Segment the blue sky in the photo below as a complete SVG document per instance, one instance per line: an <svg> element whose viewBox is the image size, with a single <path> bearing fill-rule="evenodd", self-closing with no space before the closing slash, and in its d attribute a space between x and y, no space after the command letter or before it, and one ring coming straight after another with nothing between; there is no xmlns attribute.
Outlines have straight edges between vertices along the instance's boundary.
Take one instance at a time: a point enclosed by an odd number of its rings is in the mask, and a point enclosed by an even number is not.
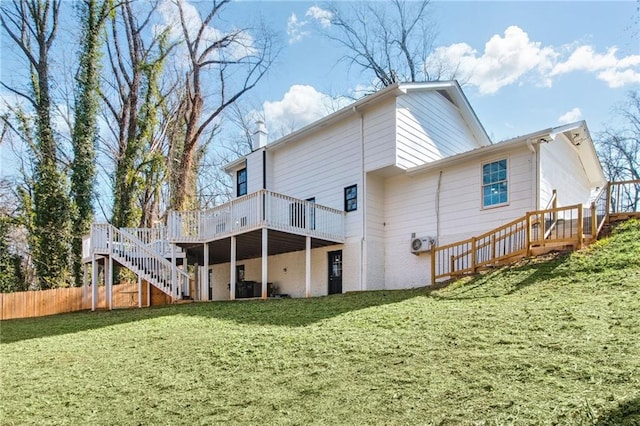
<svg viewBox="0 0 640 426"><path fill-rule="evenodd" d="M594 136L614 120L614 108L623 102L628 91L640 88L640 1L592 2L486 1L434 1L429 8L438 33L434 45L441 61L448 61L459 66L465 93L492 140L497 141L585 118ZM272 140L286 129L303 126L347 103L341 96L353 95L355 89L371 86L370 76L339 61L344 52L333 42L321 34L328 29L322 2L292 1L240 1L229 4L221 17L228 23L242 26L262 18L279 37L283 48L267 77L244 100L265 116ZM16 66L16 53L9 50L10 42L4 37L0 59L0 79L14 83L27 68ZM0 174L14 158L4 143L0 147ZM182 0L200 10L210 5L207 1ZM168 11L172 0L161 0ZM0 90L0 99L8 94ZM74 52L65 52L71 58Z"/></svg>
<svg viewBox="0 0 640 426"><path fill-rule="evenodd" d="M496 141L584 118L594 134L604 129L605 124L612 122L614 107L623 102L628 90L640 88L640 30L638 26L638 1L565 2L511 1L484 2L434 1L431 6L431 15L437 27L438 35L435 44L444 58L464 64L470 76L462 87L491 138ZM284 39L285 47L267 79L252 96L264 106L268 127L276 127L283 117L302 125L327 109L320 106L324 95L349 95L357 86L368 86L367 77L354 68L349 71L344 63L337 62L343 54L335 44L321 35L324 25L309 12L313 6L322 8L322 3L295 1L269 2L245 2L234 4L233 13L261 13Z"/></svg>

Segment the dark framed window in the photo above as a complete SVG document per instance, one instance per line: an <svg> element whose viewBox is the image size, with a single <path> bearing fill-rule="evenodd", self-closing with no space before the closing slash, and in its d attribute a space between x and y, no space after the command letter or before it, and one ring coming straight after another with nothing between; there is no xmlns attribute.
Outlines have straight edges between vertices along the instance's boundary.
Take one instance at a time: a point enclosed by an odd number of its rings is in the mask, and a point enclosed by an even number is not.
<svg viewBox="0 0 640 426"><path fill-rule="evenodd" d="M242 196L247 194L247 169L246 168L239 170L237 173L237 197Z"/></svg>
<svg viewBox="0 0 640 426"><path fill-rule="evenodd" d="M500 160L482 165L482 191L483 207L485 208L508 204L508 186L507 159Z"/></svg>
<svg viewBox="0 0 640 426"><path fill-rule="evenodd" d="M352 185L344 188L344 208L346 212L357 211L357 185Z"/></svg>

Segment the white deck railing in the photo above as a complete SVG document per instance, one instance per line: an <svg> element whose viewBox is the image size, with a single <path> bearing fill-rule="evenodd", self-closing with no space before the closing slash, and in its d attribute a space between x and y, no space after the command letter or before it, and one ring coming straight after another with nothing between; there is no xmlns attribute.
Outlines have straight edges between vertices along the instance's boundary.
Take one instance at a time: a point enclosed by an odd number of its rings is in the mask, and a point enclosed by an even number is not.
<svg viewBox="0 0 640 426"><path fill-rule="evenodd" d="M171 244L168 242L167 237L166 228L162 226L151 228L120 228L124 231L130 234L142 242L153 251L165 257L170 257L172 248Z"/></svg>
<svg viewBox="0 0 640 426"><path fill-rule="evenodd" d="M189 288L189 275L184 271L173 266L171 262L165 258L165 252L157 251L157 243L170 244L163 240L164 230L160 229L116 228L108 224L92 224L90 238L83 240L83 258L90 258L91 254L107 255L112 256L123 265L172 297L180 297L181 293L188 294ZM89 242L85 247L85 241ZM84 253L85 248L88 253Z"/></svg>
<svg viewBox="0 0 640 426"><path fill-rule="evenodd" d="M170 211L167 221L168 240L172 242L206 242L257 229L262 227L339 242L343 242L345 238L345 213L339 210L269 191L262 190L233 200L225 204L211 209L198 211Z"/></svg>

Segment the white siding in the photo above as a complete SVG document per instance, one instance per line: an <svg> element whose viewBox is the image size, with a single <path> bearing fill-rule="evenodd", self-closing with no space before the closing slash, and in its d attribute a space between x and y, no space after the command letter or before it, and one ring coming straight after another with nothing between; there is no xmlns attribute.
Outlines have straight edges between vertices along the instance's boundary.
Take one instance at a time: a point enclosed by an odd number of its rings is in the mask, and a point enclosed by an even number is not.
<svg viewBox="0 0 640 426"><path fill-rule="evenodd" d="M396 137L396 131L395 127L396 119L395 99L388 99L384 103L362 110L364 126L365 154L365 171L371 171L395 165Z"/></svg>
<svg viewBox="0 0 640 426"><path fill-rule="evenodd" d="M540 167L541 171L540 182L540 208L545 208L551 196L553 188L558 191L558 206L564 206L589 202L591 186L576 149L563 135L559 135L555 141L540 145Z"/></svg>
<svg viewBox="0 0 640 426"><path fill-rule="evenodd" d="M257 150L247 155L246 159L247 177L247 193L249 194L263 189L263 150Z"/></svg>
<svg viewBox="0 0 640 426"><path fill-rule="evenodd" d="M347 239L343 247L343 291L352 291L361 289L362 263L362 219L364 198L362 176L362 152L360 118L354 113L343 120L291 144L272 150L271 157L272 179L268 185L271 190L298 198L305 199L314 197L317 203L344 211L344 188L356 184L358 191L358 210L346 214L346 233Z"/></svg>
<svg viewBox="0 0 640 426"><path fill-rule="evenodd" d="M461 115L457 107L450 102L443 96L433 91L425 92L411 92L397 98L397 165L404 169L422 164L476 148L480 146L479 142L475 140L473 134Z"/></svg>
<svg viewBox="0 0 640 426"><path fill-rule="evenodd" d="M358 183L358 205L361 205L362 198L360 132L360 126L354 115L312 135L272 151L271 156L272 180L268 187L273 191L303 199L315 197L317 203L341 210L344 210L344 188ZM359 210L348 214L349 225L354 225L354 217L359 215Z"/></svg>
<svg viewBox="0 0 640 426"><path fill-rule="evenodd" d="M436 212L437 204L436 199L439 170L411 177L401 176L388 179L385 183L385 288L403 288L428 285L430 277L430 254L412 255L410 249L411 234L415 233L417 237L437 236L440 245L464 239L488 231L523 215L533 208L535 198L531 183L534 175L535 156L526 148L519 148L506 155L489 157L464 163L443 170L440 187L439 216ZM509 188L509 205L490 209L482 209L481 192L481 164L503 158L508 158ZM439 236L437 222L438 215L440 219Z"/></svg>
<svg viewBox="0 0 640 426"><path fill-rule="evenodd" d="M277 286L278 293L288 294L292 297L305 297L305 251L297 251L268 257L268 282L273 283ZM328 294L328 252L343 249L343 245L335 245L311 250L311 296L321 296ZM229 300L228 286L230 278L230 263L212 265L213 275L212 282L213 300ZM239 260L236 265L244 265L245 271L245 280L260 282L262 277L261 266L261 258ZM343 281L343 290L347 291L344 287Z"/></svg>
<svg viewBox="0 0 640 426"><path fill-rule="evenodd" d="M384 272L385 268L384 264L385 260L384 231L384 181L382 177L369 174L367 176L367 196L366 215L367 219L366 234L366 242L365 263L367 267L365 282L366 290L384 289Z"/></svg>
<svg viewBox="0 0 640 426"><path fill-rule="evenodd" d="M413 232L419 237L436 235L435 206L435 198L437 183L437 174L426 174L414 177L400 176L388 179L385 183L385 199L384 203L385 215L385 273L384 288L391 289L417 287L429 284L430 259L428 255L424 254L417 256L411 253L410 248L411 236Z"/></svg>

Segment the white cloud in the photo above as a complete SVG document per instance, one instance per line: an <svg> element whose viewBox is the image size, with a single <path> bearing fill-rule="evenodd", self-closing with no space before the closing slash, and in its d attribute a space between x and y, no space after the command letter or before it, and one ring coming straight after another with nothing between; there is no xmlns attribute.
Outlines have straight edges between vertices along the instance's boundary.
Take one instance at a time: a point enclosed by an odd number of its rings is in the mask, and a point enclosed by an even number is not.
<svg viewBox="0 0 640 426"><path fill-rule="evenodd" d="M581 119L582 117L582 113L580 109L576 107L575 107L558 118L558 122L561 124L566 124L575 122Z"/></svg>
<svg viewBox="0 0 640 426"><path fill-rule="evenodd" d="M621 58L617 57L618 49L614 47L607 50L606 54L601 54L594 51L592 46L580 46L572 53L566 61L556 64L552 70L551 75L559 75L577 71L596 72L597 78L604 81L612 88L622 87L626 84L636 83L640 82L640 55L632 55Z"/></svg>
<svg viewBox="0 0 640 426"><path fill-rule="evenodd" d="M472 85L477 86L481 94L493 94L503 87L514 83L527 73L534 70L544 73L551 69L556 54L551 47L542 47L541 43L531 41L526 32L516 26L511 26L504 31L504 37L495 34L485 45L484 52L480 56L475 49L465 43L460 43L445 47L439 47L427 60L428 67L443 66L448 70L455 70L457 76Z"/></svg>
<svg viewBox="0 0 640 426"><path fill-rule="evenodd" d="M309 31L305 31L304 28L310 23L309 19L301 20L293 12L287 21L287 34L289 38L289 45L300 41L311 34ZM306 11L305 16L310 18L319 23L322 27L326 28L330 26L333 15L330 11L324 10L317 6L312 6Z"/></svg>
<svg viewBox="0 0 640 426"><path fill-rule="evenodd" d="M326 28L331 25L331 20L333 17L333 13L327 10L325 10L319 7L314 5L309 8L306 13L306 16L311 17L318 21L320 25Z"/></svg>
<svg viewBox="0 0 640 426"><path fill-rule="evenodd" d="M179 4L184 16L184 20L187 25L187 33L190 39L194 40L197 36L203 23L200 14L195 6L191 5L188 0L164 0L159 4L158 9L162 18L163 22L155 27L155 31L158 33L168 29L170 39L175 40L182 40L184 37L180 19L179 8ZM245 31L239 31L230 46L224 49L217 49L209 54L213 56L230 58L238 60L246 57L255 53L253 36ZM204 49L218 41L228 34L216 28L209 26L205 26L203 30L199 47L201 54ZM183 47L182 55L187 55L186 48ZM208 59L213 59L210 55Z"/></svg>
<svg viewBox="0 0 640 426"><path fill-rule="evenodd" d="M618 58L618 51L615 47L608 49L606 53L597 53L591 45L565 45L558 48L550 45L545 46L540 42L532 41L527 33L517 26L510 26L505 31L503 36L496 34L485 44L484 51L480 53L464 42L436 48L428 58L425 65L429 71L444 71L469 84L477 87L481 94L494 94L503 87L514 84L522 84L526 79L538 85L549 87L553 84L554 77L577 71L590 72L613 88L640 81L640 55L632 55Z"/></svg>
<svg viewBox="0 0 640 426"><path fill-rule="evenodd" d="M329 114L350 103L346 98L334 98L327 94L317 91L314 87L307 85L292 85L284 95L282 100L272 102L268 101L264 102L263 108L266 125L269 130L271 140L278 138L304 126Z"/></svg>
<svg viewBox="0 0 640 426"><path fill-rule="evenodd" d="M295 43L301 40L305 37L309 35L309 31L304 31L303 28L307 25L308 21L299 21L295 13L292 13L287 22L287 34L289 38L289 44Z"/></svg>
<svg viewBox="0 0 640 426"><path fill-rule="evenodd" d="M601 80L606 81L610 88L617 88L622 87L627 84L636 84L640 83L640 72L630 68L622 71L615 69L608 69L601 72L596 75Z"/></svg>

